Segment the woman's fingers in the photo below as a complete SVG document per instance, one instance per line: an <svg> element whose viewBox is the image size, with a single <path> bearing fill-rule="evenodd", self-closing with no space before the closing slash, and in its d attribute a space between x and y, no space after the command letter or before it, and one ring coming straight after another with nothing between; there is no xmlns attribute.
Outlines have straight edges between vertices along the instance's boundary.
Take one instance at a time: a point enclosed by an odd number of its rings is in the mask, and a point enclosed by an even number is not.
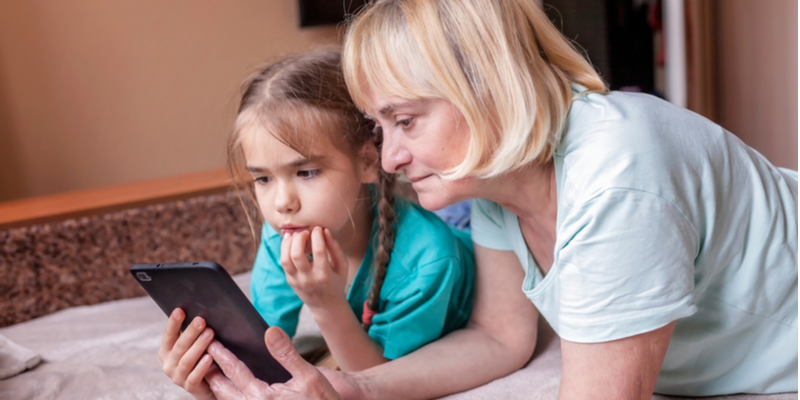
<svg viewBox="0 0 800 400"><path fill-rule="evenodd" d="M209 385L217 400L244 400L246 399L243 393L216 367L212 367L206 375L205 378Z"/></svg>
<svg viewBox="0 0 800 400"><path fill-rule="evenodd" d="M265 333L265 342L270 353L292 376L294 380L304 381L311 375L315 375L319 373L315 367L304 360L297 351L289 338L282 329L275 327L269 327Z"/></svg>
<svg viewBox="0 0 800 400"><path fill-rule="evenodd" d="M185 315L180 308L176 308L170 315L167 323L158 354L159 359L163 364L172 349L180 334L180 328Z"/></svg>
<svg viewBox="0 0 800 400"><path fill-rule="evenodd" d="M246 365L220 343L214 340L208 348L208 352L214 359L222 372L233 384L237 388L243 392L261 389L267 385L263 382L255 378L252 373Z"/></svg>

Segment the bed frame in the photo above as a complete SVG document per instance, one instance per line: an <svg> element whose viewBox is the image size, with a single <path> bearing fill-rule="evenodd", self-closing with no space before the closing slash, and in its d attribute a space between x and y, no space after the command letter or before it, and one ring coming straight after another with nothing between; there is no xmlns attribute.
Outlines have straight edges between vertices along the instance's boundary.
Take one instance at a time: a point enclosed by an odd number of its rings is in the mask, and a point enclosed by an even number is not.
<svg viewBox="0 0 800 400"><path fill-rule="evenodd" d="M233 190L227 171L222 169L167 178L0 203L0 311L0 327L11 325L69 307L146 295L130 277L127 271L133 263L200 260L213 260L223 265L233 274L249 270L253 263L259 229L251 229L237 192Z"/></svg>

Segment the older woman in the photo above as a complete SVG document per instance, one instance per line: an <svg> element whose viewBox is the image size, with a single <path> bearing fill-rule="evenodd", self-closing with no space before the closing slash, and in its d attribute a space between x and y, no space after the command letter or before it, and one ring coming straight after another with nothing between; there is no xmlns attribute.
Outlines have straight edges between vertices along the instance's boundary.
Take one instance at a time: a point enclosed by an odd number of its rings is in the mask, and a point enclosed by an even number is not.
<svg viewBox="0 0 800 400"><path fill-rule="evenodd" d="M777 168L726 130L699 116L648 95L608 92L597 73L553 26L533 0L386 0L373 3L350 24L345 42L344 69L354 102L376 121L383 134L383 168L390 172L405 172L424 207L434 210L473 197L472 232L476 250L477 273L474 312L468 326L403 358L357 375L328 374L334 386L348 397L393 398L427 398L472 388L518 369L528 361L535 347L537 317L540 312L561 338L562 360L561 398L649 399L652 393L703 396L742 392L759 393L797 391L797 219L797 173ZM303 390L326 390L331 387L313 370L306 369L292 385ZM214 376L211 386L231 388L222 376ZM268 388L279 399L282 387Z"/></svg>

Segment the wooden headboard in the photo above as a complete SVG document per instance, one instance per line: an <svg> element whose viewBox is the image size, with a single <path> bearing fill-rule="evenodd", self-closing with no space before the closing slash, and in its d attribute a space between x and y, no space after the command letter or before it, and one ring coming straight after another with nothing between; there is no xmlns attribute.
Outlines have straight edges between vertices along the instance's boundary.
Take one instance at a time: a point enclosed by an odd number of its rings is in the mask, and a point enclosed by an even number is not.
<svg viewBox="0 0 800 400"><path fill-rule="evenodd" d="M208 171L159 179L106 187L24 199L0 203L0 230L56 221L136 207L199 196L225 192L231 187L231 181L225 169Z"/></svg>
<svg viewBox="0 0 800 400"><path fill-rule="evenodd" d="M0 203L0 311L0 327L18 323L72 306L93 304L111 300L146 295L127 272L133 264L178 261L212 260L221 264L232 274L248 271L252 267L260 226L251 226L237 192L231 190L231 182L225 170L210 171L149 181Z"/></svg>

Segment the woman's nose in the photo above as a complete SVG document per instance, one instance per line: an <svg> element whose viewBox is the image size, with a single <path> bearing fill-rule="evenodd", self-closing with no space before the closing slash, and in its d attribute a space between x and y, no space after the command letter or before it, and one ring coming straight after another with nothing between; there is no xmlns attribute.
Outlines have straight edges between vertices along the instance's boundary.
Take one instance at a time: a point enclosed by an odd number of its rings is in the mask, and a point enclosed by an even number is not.
<svg viewBox="0 0 800 400"><path fill-rule="evenodd" d="M282 184L278 184L277 192L275 196L275 210L282 214L297 212L300 208L300 202L298 197L290 185Z"/></svg>
<svg viewBox="0 0 800 400"><path fill-rule="evenodd" d="M411 153L395 135L389 134L384 134L384 136L381 151L382 166L384 170L390 173L394 173L402 170L410 163L413 158Z"/></svg>

